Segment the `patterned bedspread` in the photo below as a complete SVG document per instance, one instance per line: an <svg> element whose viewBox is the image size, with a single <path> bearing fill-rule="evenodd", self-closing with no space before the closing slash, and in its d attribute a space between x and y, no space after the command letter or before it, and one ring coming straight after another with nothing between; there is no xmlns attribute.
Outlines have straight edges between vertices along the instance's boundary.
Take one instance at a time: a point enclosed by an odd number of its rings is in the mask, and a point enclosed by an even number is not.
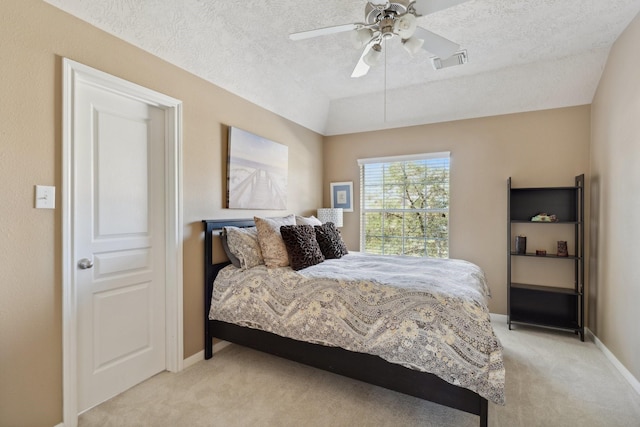
<svg viewBox="0 0 640 427"><path fill-rule="evenodd" d="M220 271L215 281L209 318L263 330L302 341L341 347L347 350L377 355L386 360L416 370L433 373L448 382L471 390L497 404L504 404L504 389L505 375L501 345L492 328L486 302L489 292L484 273L478 266L462 260L385 256L351 253L342 258L325 262L296 272L288 267L268 269L263 265L246 270L229 266Z"/></svg>

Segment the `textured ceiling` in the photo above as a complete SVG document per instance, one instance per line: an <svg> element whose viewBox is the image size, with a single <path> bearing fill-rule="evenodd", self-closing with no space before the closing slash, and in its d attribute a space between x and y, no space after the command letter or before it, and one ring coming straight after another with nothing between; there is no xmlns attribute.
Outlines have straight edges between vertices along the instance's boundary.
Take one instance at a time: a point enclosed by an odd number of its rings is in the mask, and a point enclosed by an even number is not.
<svg viewBox="0 0 640 427"><path fill-rule="evenodd" d="M640 0L473 0L418 19L419 25L456 42L469 52L469 64L436 71L432 68L426 50L409 57L395 36L386 46L386 61L359 79L349 77L361 53L352 46L349 32L293 42L288 37L289 33L364 20L364 0L44 0L67 12L252 102L324 135L331 135L510 113L586 104L591 102L612 44L640 10Z"/></svg>

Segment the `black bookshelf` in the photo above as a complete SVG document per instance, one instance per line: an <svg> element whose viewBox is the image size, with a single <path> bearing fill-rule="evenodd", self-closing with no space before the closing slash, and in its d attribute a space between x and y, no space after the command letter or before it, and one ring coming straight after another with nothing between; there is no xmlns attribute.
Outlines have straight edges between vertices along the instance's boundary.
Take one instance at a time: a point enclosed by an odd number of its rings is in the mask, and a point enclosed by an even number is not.
<svg viewBox="0 0 640 427"><path fill-rule="evenodd" d="M575 185L570 187L546 187L514 188L510 177L507 182L507 233L508 243L507 247L508 313L508 324L510 331L513 324L523 324L569 331L577 333L584 342L584 175L575 176ZM574 253L562 256L552 253L541 255L532 252L518 253L515 248L513 227L523 223L536 224L536 227L572 227ZM548 286L535 283L535 277L530 278L532 283L517 283L512 280L514 270L513 259L521 256L526 263L559 262L573 263L573 284L569 284L565 287ZM542 212L557 215L558 222L532 222L531 218Z"/></svg>

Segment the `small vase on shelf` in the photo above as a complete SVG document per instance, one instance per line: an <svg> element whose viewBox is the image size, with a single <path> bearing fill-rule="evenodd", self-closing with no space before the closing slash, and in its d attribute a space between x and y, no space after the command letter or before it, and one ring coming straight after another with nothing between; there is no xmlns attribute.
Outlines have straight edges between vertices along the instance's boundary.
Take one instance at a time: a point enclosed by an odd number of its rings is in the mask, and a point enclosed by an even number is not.
<svg viewBox="0 0 640 427"><path fill-rule="evenodd" d="M558 241L557 244L557 256L562 257L566 257L568 256L568 252L567 243L566 241Z"/></svg>

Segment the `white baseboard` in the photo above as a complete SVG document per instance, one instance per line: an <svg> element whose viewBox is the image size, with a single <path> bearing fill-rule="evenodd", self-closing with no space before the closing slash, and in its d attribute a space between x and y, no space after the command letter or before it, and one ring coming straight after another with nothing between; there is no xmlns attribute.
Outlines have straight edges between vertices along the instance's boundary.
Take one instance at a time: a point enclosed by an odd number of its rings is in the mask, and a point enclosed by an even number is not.
<svg viewBox="0 0 640 427"><path fill-rule="evenodd" d="M213 352L214 354L219 351L231 344L230 342L224 341L220 341L213 345Z"/></svg>
<svg viewBox="0 0 640 427"><path fill-rule="evenodd" d="M630 384L635 391L640 395L640 382L633 375L598 338L589 328L585 328L585 334L593 338L594 342L598 348L602 351L605 356L614 366Z"/></svg>
<svg viewBox="0 0 640 427"><path fill-rule="evenodd" d="M183 360L183 369L185 369L204 359L204 350L203 350ZM225 341L220 341L213 345L213 354L221 350L227 346L232 343Z"/></svg>
<svg viewBox="0 0 640 427"><path fill-rule="evenodd" d="M507 322L507 315L492 313L490 313L490 318L492 322L508 323Z"/></svg>
<svg viewBox="0 0 640 427"><path fill-rule="evenodd" d="M183 369L185 369L204 359L204 350L201 351L183 360Z"/></svg>
<svg viewBox="0 0 640 427"><path fill-rule="evenodd" d="M597 337L589 328L585 328L585 339L589 338L593 340L596 346L614 366L629 383L636 392L640 395L640 382L615 356ZM507 316L500 314L490 313L491 321L498 323L507 323Z"/></svg>

